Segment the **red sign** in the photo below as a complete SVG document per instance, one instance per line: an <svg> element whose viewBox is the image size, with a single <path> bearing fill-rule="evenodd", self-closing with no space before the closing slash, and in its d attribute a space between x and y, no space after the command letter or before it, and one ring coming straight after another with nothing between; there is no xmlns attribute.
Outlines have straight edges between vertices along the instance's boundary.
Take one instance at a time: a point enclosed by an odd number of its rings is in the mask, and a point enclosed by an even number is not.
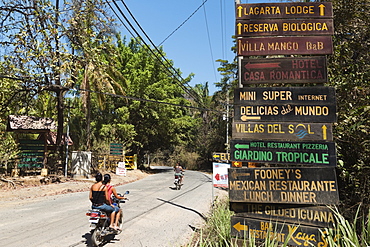
<svg viewBox="0 0 370 247"><path fill-rule="evenodd" d="M242 38L237 40L238 51L238 56L246 56L269 55L309 55L318 54L322 55L327 54L332 54L333 50L332 37L328 36L308 36L306 37L271 37L249 38Z"/></svg>
<svg viewBox="0 0 370 247"><path fill-rule="evenodd" d="M267 83L323 83L327 82L326 57L322 56L316 57L305 57L283 58L261 59L243 59L241 62L241 83L244 84Z"/></svg>

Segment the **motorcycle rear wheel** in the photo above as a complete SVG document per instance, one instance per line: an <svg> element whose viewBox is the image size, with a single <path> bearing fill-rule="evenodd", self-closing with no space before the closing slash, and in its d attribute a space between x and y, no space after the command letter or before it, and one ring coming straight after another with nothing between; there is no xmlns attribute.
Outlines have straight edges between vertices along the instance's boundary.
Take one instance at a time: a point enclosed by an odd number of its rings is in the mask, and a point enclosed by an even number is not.
<svg viewBox="0 0 370 247"><path fill-rule="evenodd" d="M95 229L92 234L91 239L93 246L97 247L98 246L99 246L103 243L104 239L104 238L101 233L102 233L102 231L101 227L99 227Z"/></svg>

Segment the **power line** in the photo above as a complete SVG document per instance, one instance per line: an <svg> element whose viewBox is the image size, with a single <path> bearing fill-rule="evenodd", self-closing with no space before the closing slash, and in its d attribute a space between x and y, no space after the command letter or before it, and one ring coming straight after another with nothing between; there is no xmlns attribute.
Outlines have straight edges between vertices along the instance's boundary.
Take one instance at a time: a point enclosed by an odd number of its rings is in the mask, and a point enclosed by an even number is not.
<svg viewBox="0 0 370 247"><path fill-rule="evenodd" d="M212 63L214 75L215 77L215 81L217 81L216 71L215 66L213 61L214 61L212 45L210 37L209 28L207 19L207 15L205 6L203 7L204 11L205 21L207 34L209 47L210 47L210 51ZM204 2L205 4L205 1Z"/></svg>
<svg viewBox="0 0 370 247"><path fill-rule="evenodd" d="M202 104L200 100L197 98L200 96L196 95L194 96L193 92L189 90L190 86L185 81L184 83L188 85L189 89L182 84L184 80L178 72L171 64L163 55L162 53L152 41L146 33L142 28L124 2L122 2L128 12L137 25L161 57L163 60L159 58L141 36L125 15L121 9L116 2L116 1L113 0L113 2L116 7L120 13L134 32L135 32L136 36L139 37L144 44L147 48L164 67L174 78L174 79L180 83L176 83L185 90L188 94L190 96L199 104ZM123 23L122 19L120 18L109 3L110 2L107 2L110 7L114 12L121 22ZM135 36L131 34L133 33L126 27L128 26L124 25L125 27L130 33L134 38ZM163 59L167 63L167 67L165 63L164 65ZM169 70L168 66L169 67L174 71ZM181 78L182 81L181 81L177 78ZM173 75L175 73L177 76Z"/></svg>
<svg viewBox="0 0 370 247"><path fill-rule="evenodd" d="M136 97L122 95L110 93L107 93L96 91L85 89L77 88L79 89L76 88L72 89L68 89L70 90L79 91L83 91L93 93L106 95L114 97L123 98L139 101L145 102L149 102L153 103L162 104L180 107L195 109L201 110L219 112L217 113L223 114L224 112L216 110L205 108L190 106L172 103L160 101L153 100L140 98Z"/></svg>
<svg viewBox="0 0 370 247"><path fill-rule="evenodd" d="M157 46L160 46L169 38L180 28L196 13L208 0L205 0L188 18L184 21L172 32Z"/></svg>

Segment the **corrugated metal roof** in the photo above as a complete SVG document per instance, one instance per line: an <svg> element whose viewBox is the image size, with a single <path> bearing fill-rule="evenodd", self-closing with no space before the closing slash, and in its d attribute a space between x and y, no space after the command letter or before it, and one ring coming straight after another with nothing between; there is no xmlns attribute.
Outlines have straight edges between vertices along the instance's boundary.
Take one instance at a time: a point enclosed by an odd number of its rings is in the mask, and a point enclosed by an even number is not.
<svg viewBox="0 0 370 247"><path fill-rule="evenodd" d="M47 130L56 129L57 127L53 119L49 118L45 118L30 116L23 116L9 115L8 120L8 131L12 131L19 130L17 131L24 130Z"/></svg>

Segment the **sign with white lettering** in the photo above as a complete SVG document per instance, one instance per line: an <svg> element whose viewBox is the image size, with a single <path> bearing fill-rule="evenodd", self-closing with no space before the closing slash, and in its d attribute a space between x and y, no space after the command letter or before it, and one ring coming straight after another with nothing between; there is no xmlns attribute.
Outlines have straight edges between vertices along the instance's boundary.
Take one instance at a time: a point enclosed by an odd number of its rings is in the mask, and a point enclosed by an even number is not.
<svg viewBox="0 0 370 247"><path fill-rule="evenodd" d="M335 93L334 88L330 87L282 87L250 88L239 88L234 90L234 117L235 121L252 121L305 122L332 123L336 121L336 112Z"/></svg>
<svg viewBox="0 0 370 247"><path fill-rule="evenodd" d="M231 160L235 161L264 163L281 164L296 164L313 165L336 166L336 151L334 142L302 142L280 141L260 141L238 140L233 139L230 143L231 153Z"/></svg>
<svg viewBox="0 0 370 247"><path fill-rule="evenodd" d="M327 76L327 64L325 56L320 56L316 57L306 57L284 58L260 59L241 59L241 84L272 83L325 83L328 81Z"/></svg>
<svg viewBox="0 0 370 247"><path fill-rule="evenodd" d="M280 223L272 221L264 220L260 220L235 216L231 216L231 235L236 237L240 239L245 239L252 238L256 240L260 240L265 241L267 238L274 239L275 243L277 242L285 245L286 244L289 246L328 246L328 244L325 240L325 238L317 227L313 227L293 224L285 223Z"/></svg>
<svg viewBox="0 0 370 247"><path fill-rule="evenodd" d="M299 37L294 36L290 37L263 37L243 38L237 39L237 56L253 56L276 55L324 55L333 53L333 45L331 36L305 36Z"/></svg>
<svg viewBox="0 0 370 247"><path fill-rule="evenodd" d="M311 140L333 141L332 128L332 123L304 123L282 122L249 122L233 121L232 128L232 138L235 139L265 140L302 140L304 141Z"/></svg>
<svg viewBox="0 0 370 247"><path fill-rule="evenodd" d="M319 206L282 204L249 203L244 203L230 202L230 209L235 212L237 216L254 218L258 219L267 220L272 222L277 221L293 223L299 225L306 225L326 227L332 227L335 222L335 218L333 210L325 206Z"/></svg>
<svg viewBox="0 0 370 247"><path fill-rule="evenodd" d="M236 19L260 19L283 18L333 18L333 14L332 3L328 2L298 2L294 3L270 3L248 4L236 4Z"/></svg>
<svg viewBox="0 0 370 247"><path fill-rule="evenodd" d="M236 20L236 37L273 36L279 36L288 35L292 36L297 35L334 35L334 27L332 19L287 19L289 20L281 19L270 19L268 20Z"/></svg>
<svg viewBox="0 0 370 247"><path fill-rule="evenodd" d="M339 202L338 185L336 179L335 167L310 167L302 168L229 168L229 198L230 202L265 203L300 204L318 205L323 204L327 205L332 204L337 205Z"/></svg>

